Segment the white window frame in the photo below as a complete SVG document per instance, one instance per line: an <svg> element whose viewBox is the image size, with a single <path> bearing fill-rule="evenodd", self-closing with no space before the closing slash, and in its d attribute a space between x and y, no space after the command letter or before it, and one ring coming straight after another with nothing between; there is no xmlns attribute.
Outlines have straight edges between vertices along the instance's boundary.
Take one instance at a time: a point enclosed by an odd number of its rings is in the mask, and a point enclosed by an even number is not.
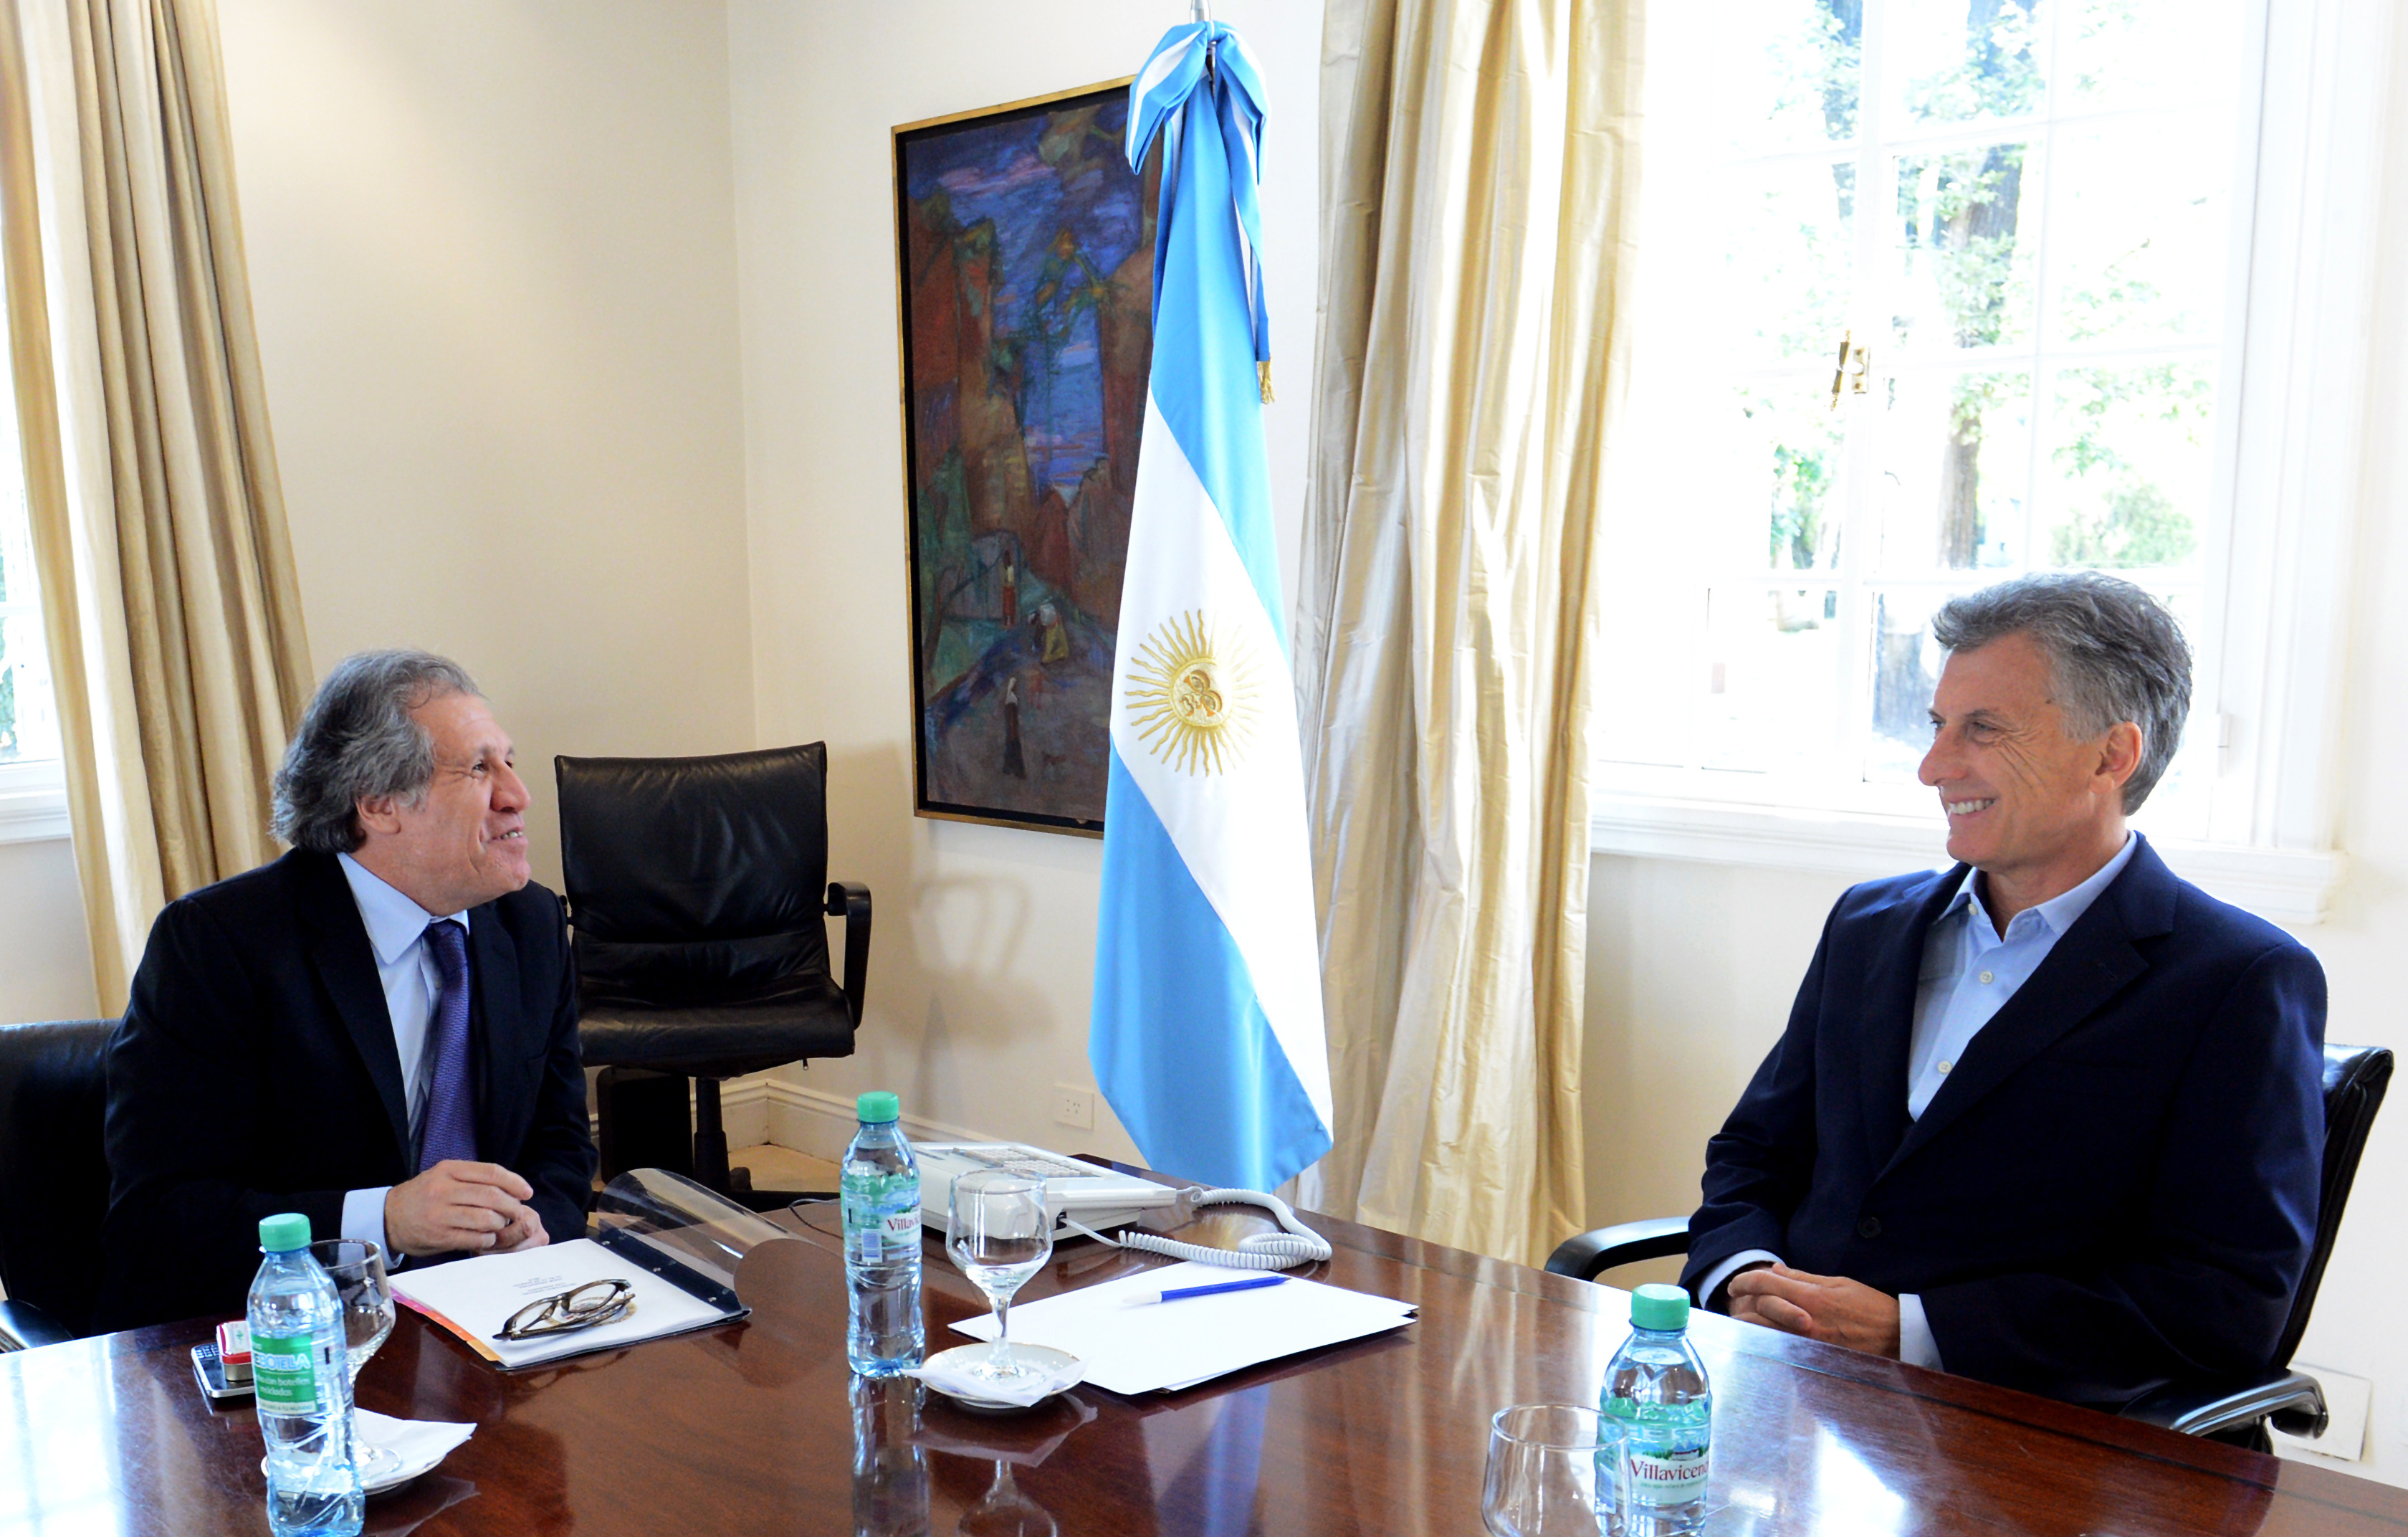
<svg viewBox="0 0 2408 1537"><path fill-rule="evenodd" d="M2243 67L2261 70L2262 88L2243 131L2254 148L2247 240L2232 270L2240 320L2228 338L2219 410L2232 424L2218 480L2225 534L2204 550L2206 593L2219 618L2200 664L2189 734L2215 731L2218 791L2207 840L2152 840L2175 870L2226 899L2294 928L2321 923L2348 864L2334 840L2353 550L2359 510L2382 196L2382 151L2395 21L2384 0L2256 0ZM1651 793L1601 765L1592 818L1592 852L1869 875L1947 863L1941 818L1833 807L1738 803Z"/></svg>

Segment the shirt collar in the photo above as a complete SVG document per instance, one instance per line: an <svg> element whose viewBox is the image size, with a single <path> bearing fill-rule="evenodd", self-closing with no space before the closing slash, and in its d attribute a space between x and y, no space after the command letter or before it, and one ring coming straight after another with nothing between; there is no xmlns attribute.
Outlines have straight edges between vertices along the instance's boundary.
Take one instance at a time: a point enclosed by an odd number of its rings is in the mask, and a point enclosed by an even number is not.
<svg viewBox="0 0 2408 1537"><path fill-rule="evenodd" d="M2036 915L2032 925L2061 937L2129 863L2142 840L2137 833L2128 829L2126 840L2116 854L2097 871L2076 886L2027 911ZM1969 869L1940 918L1943 922L1968 910L1976 921L1971 926L1978 938L1992 943L2004 941L1982 903L1977 885L1978 869Z"/></svg>
<svg viewBox="0 0 2408 1537"><path fill-rule="evenodd" d="M430 922L444 921L458 923L465 931L469 927L466 912L433 917L422 906L344 853L337 856L380 966L395 965L413 944L419 942Z"/></svg>

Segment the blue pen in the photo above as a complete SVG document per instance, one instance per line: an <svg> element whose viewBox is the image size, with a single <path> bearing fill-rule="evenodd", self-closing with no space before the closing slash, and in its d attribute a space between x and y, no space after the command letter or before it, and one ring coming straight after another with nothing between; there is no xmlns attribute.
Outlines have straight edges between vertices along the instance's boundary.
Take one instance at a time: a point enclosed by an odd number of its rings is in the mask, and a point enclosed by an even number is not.
<svg viewBox="0 0 2408 1537"><path fill-rule="evenodd" d="M1218 1294L1251 1290L1281 1285L1288 1278L1281 1275L1269 1275L1230 1282L1168 1289L1155 1293L1140 1293L1126 1299L1126 1305L1144 1305Z"/></svg>

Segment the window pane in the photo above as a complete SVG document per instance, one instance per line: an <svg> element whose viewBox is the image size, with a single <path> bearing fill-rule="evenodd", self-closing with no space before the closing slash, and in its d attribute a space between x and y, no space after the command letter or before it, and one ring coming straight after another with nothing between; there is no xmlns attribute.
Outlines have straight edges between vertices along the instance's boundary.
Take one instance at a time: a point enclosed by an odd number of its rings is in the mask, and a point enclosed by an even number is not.
<svg viewBox="0 0 2408 1537"><path fill-rule="evenodd" d="M1728 478L1723 506L1756 511L1753 520L1742 510L1739 522L1753 523L1756 538L1733 550L1726 567L1763 565L1778 569L1831 569L1839 562L1841 524L1840 482L1843 467L1845 414L1830 409L1828 394L1802 381L1770 381L1741 391L1739 429L1731 441L1737 473Z"/></svg>
<svg viewBox="0 0 2408 1537"><path fill-rule="evenodd" d="M1892 55L1891 71L1907 120L1922 123L1947 123L2021 115L2038 110L2042 104L2045 13L2038 0L1898 0L1886 9L1889 30L1883 43Z"/></svg>
<svg viewBox="0 0 2408 1537"><path fill-rule="evenodd" d="M2219 101L2229 98L2241 32L2240 6L2230 0L2059 0L2063 10L2058 42L2060 113L2128 107L2186 97Z"/></svg>
<svg viewBox="0 0 2408 1537"><path fill-rule="evenodd" d="M2023 342L2030 336L2037 243L2025 235L2026 145L2004 143L1942 154L1901 157L1895 161L1898 211L1897 287L1891 299L1894 343L1911 351L2010 345Z"/></svg>
<svg viewBox="0 0 2408 1537"><path fill-rule="evenodd" d="M1857 131L1862 0L1726 0L1714 6L1695 7L1690 20L1710 26L1716 58L1713 85L1731 127L1727 151L1743 151L1848 139ZM1729 39L1761 40L1759 46L1728 46Z"/></svg>
<svg viewBox="0 0 2408 1537"><path fill-rule="evenodd" d="M52 711L50 686L44 659L40 621L36 613L22 610L0 616L0 762L57 758L59 752L56 724Z"/></svg>
<svg viewBox="0 0 2408 1537"><path fill-rule="evenodd" d="M1847 327L1851 292L1855 175L1852 164L1810 162L1734 171L1726 225L1715 235L1726 260L1727 305L1717 312L1716 333L1699 340L1742 366L1828 362Z"/></svg>
<svg viewBox="0 0 2408 1537"><path fill-rule="evenodd" d="M2069 369L2057 374L2043 466L2037 558L2046 565L2107 567L2194 567L2210 483L2214 379L2209 367L2182 362L2146 366Z"/></svg>
<svg viewBox="0 0 2408 1537"><path fill-rule="evenodd" d="M1836 718L1840 632L1837 592L1820 588L1715 587L1709 595L1707 697L1699 721L1701 760L1707 768L1765 772L1822 772L1829 761Z"/></svg>
<svg viewBox="0 0 2408 1537"><path fill-rule="evenodd" d="M2227 249L2229 144L2213 117L2183 112L2061 136L2055 158L2055 231L2052 237L2057 334L2067 342L2123 342L2212 339L2221 329Z"/></svg>
<svg viewBox="0 0 2408 1537"><path fill-rule="evenodd" d="M1929 706L1943 655L1930 635L1930 615L1959 589L1897 589L1876 593L1873 605L1872 688L1872 728L1865 757L1863 776L1870 783L1914 785L1920 763L1930 743Z"/></svg>
<svg viewBox="0 0 2408 1537"><path fill-rule="evenodd" d="M1876 441L1881 569L1892 573L2007 566L2022 557L2030 443L2030 376L2026 372L1924 372L1895 378Z"/></svg>

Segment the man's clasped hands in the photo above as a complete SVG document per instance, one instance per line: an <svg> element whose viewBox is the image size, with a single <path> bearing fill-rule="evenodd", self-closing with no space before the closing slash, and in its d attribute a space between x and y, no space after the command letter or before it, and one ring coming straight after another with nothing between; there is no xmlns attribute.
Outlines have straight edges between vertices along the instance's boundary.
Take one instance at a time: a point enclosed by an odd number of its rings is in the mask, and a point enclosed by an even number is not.
<svg viewBox="0 0 2408 1537"><path fill-rule="evenodd" d="M1900 1350L1899 1303L1896 1297L1849 1278L1819 1275L1775 1264L1738 1271L1727 1285L1729 1316L1817 1341L1897 1357Z"/></svg>
<svg viewBox="0 0 2408 1537"><path fill-rule="evenodd" d="M549 1240L541 1218L528 1202L535 1193L528 1182L503 1166L486 1162L446 1159L388 1190L384 1205L385 1230L391 1248L399 1255L419 1256L461 1252L510 1252L545 1245Z"/></svg>

